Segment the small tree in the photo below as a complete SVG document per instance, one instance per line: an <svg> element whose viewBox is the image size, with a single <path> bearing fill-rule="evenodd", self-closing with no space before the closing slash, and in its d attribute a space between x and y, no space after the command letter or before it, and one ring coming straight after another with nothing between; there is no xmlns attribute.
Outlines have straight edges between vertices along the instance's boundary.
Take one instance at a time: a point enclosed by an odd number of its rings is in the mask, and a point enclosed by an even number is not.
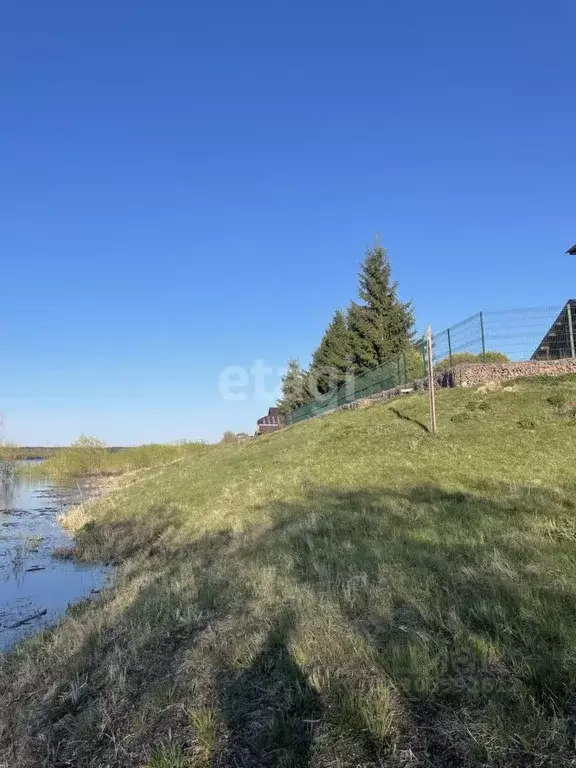
<svg viewBox="0 0 576 768"><path fill-rule="evenodd" d="M96 438L84 435L80 435L78 439L72 443L70 447L58 452L57 456L60 474L64 475L85 476L100 474L104 471L105 467L108 450L106 443Z"/></svg>
<svg viewBox="0 0 576 768"><path fill-rule="evenodd" d="M448 369L452 366L465 363L474 363L478 362L478 358L475 353L467 352L458 352L452 354L452 357L446 357L437 362L434 366L435 370L440 371Z"/></svg>
<svg viewBox="0 0 576 768"><path fill-rule="evenodd" d="M510 362L509 358L502 352L488 350L484 353L476 354L469 352L461 352L453 353L451 358L446 356L435 365L436 370L441 371L460 364L471 363L506 363Z"/></svg>
<svg viewBox="0 0 576 768"><path fill-rule="evenodd" d="M348 315L348 322L351 358L356 374L369 370L387 361L407 348L411 344L414 321L411 303L401 303L396 294L397 284L391 278L391 267L385 250L377 240L374 247L366 251L359 278L359 296L363 303L352 303Z"/></svg>
<svg viewBox="0 0 576 768"><path fill-rule="evenodd" d="M491 363L506 363L510 362L509 357L503 353L498 351L487 350L483 355L481 353L478 357L480 362Z"/></svg>
<svg viewBox="0 0 576 768"><path fill-rule="evenodd" d="M3 434L5 425L3 415L0 413L0 485L11 481L17 473L17 461L21 456L21 449L13 443L4 439Z"/></svg>
<svg viewBox="0 0 576 768"><path fill-rule="evenodd" d="M285 416L293 410L299 407L309 401L310 397L307 390L306 381L307 374L301 367L297 360L293 359L288 362L288 364L286 372L282 379L282 395L277 405L281 413Z"/></svg>
<svg viewBox="0 0 576 768"><path fill-rule="evenodd" d="M403 363L406 367L404 372L406 381L409 382L415 379L419 379L424 377L426 373L422 344L412 344L402 353Z"/></svg>
<svg viewBox="0 0 576 768"><path fill-rule="evenodd" d="M310 390L313 386L317 394L324 394L345 382L350 365L349 358L350 347L346 319L343 312L337 310L324 334L319 346L313 355L312 364L308 376Z"/></svg>

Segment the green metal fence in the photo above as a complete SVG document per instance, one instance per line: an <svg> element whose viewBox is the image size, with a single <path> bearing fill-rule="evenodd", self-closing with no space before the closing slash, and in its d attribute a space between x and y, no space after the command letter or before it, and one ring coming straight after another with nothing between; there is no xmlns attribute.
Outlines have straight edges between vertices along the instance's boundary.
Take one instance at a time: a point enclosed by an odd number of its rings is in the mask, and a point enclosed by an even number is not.
<svg viewBox="0 0 576 768"><path fill-rule="evenodd" d="M337 388L324 395L320 396L290 413L286 421L291 424L328 412L336 408L382 391L405 385L417 378L425 376L425 362L423 349L414 348L375 368L356 377L350 376L347 381Z"/></svg>
<svg viewBox="0 0 576 768"><path fill-rule="evenodd" d="M498 312L480 312L438 333L433 335L433 362L436 369L441 370L462 362L494 362L500 360L518 361L531 359L546 360L575 357L576 313L576 301L570 301L563 307L551 307L509 310ZM408 350L374 369L355 377L350 376L342 385L291 412L286 421L291 424L329 412L339 407L380 392L398 387L406 387L426 375L427 366L424 340L419 340Z"/></svg>

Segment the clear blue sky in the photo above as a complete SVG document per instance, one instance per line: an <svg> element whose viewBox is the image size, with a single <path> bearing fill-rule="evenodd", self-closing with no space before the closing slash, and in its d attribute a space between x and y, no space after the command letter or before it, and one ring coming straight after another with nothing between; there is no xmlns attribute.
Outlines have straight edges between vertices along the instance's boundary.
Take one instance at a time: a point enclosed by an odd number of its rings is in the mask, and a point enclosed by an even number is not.
<svg viewBox="0 0 576 768"><path fill-rule="evenodd" d="M250 393L245 401L222 401L217 377L227 365L249 367L259 358L275 370L293 356L306 363L334 309L345 306L355 293L358 264L377 230L388 250L402 297L414 300L418 323L439 329L482 309L559 304L576 293L576 261L562 254L576 239L576 54L574 46L576 7L573 1L393 2L153 2L35 2L6 4L0 25L0 203L1 303L0 408L7 421L6 436L24 443L62 443L86 431L114 444L201 437L215 440L224 429L249 430L271 402Z"/></svg>

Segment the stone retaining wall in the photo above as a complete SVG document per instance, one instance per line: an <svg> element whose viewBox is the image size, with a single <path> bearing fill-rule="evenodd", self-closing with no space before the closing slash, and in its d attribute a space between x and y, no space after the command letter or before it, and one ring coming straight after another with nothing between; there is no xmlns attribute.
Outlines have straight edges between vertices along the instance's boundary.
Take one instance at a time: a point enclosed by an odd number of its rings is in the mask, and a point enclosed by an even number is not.
<svg viewBox="0 0 576 768"><path fill-rule="evenodd" d="M470 387L478 386L491 382L499 382L526 376L542 375L555 376L569 373L576 374L576 359L568 358L562 360L548 361L533 361L484 364L480 363L461 364L435 374L435 388ZM384 401L400 396L406 389L419 390L425 390L429 387L427 379L420 379L405 387L397 387L380 392L339 407L322 415L336 411L364 407L376 401Z"/></svg>
<svg viewBox="0 0 576 768"><path fill-rule="evenodd" d="M492 382L498 382L525 376L544 375L551 376L571 373L576 374L576 359L567 358L562 360L496 363L488 364L479 363L458 365L442 374L442 380L438 385L443 386L459 386L472 387ZM446 384L444 381L448 373Z"/></svg>

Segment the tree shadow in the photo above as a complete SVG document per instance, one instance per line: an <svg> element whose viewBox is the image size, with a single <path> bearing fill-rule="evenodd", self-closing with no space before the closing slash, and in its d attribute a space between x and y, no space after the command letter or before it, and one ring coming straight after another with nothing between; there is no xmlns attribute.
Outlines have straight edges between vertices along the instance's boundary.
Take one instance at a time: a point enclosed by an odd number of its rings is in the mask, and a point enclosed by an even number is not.
<svg viewBox="0 0 576 768"><path fill-rule="evenodd" d="M223 616L232 621L250 593L218 572L215 562L225 557L232 536L224 529L167 552L163 538L176 524L173 510L156 506L140 519L92 522L81 531L78 539L80 555L90 560L97 553L120 566L117 579L123 597L117 605L114 591L106 590L95 600L84 600L71 608L69 622L59 632L62 644L40 646L38 658L32 646L33 665L27 655L13 659L12 681L26 670L28 717L34 720L34 729L29 729L12 703L19 698L18 684L0 703L0 766L4 758L16 766L58 766L79 765L94 768L104 765L140 768L174 743L174 755L194 751L194 735L187 708L195 705L202 679L187 657ZM159 764L172 768L172 762Z"/></svg>
<svg viewBox="0 0 576 768"><path fill-rule="evenodd" d="M543 741L554 757L550 765L568 765L574 756L576 664L574 658L576 579L570 579L574 534L572 493L483 484L479 492L453 492L432 486L377 490L346 491L316 489L303 503L274 505L275 525L249 553L268 565L289 552L288 567L293 578L337 605L352 626L369 641L384 672L404 696L418 752L425 754L429 765L491 765L488 752L461 713L472 712L483 722L483 735L506 744L509 765L539 765L532 748ZM543 522L552 515L568 528L548 535ZM381 601L383 590L388 592L389 601ZM383 613L381 602L389 602Z"/></svg>
<svg viewBox="0 0 576 768"><path fill-rule="evenodd" d="M287 643L295 619L287 610L276 617L264 645L249 667L237 671L229 670L218 675L218 698L228 734L228 746L225 757L217 756L216 765L262 767L305 768L310 762L315 723L320 720L321 710L319 698L292 657Z"/></svg>
<svg viewBox="0 0 576 768"><path fill-rule="evenodd" d="M574 757L576 582L573 571L574 509L571 490L556 492L486 483L463 492L425 485L402 488L313 488L300 499L266 504L266 522L233 532L225 528L182 543L171 535L179 526L178 510L157 506L136 519L94 522L79 536L80 549L120 563L120 589L76 606L61 628L29 643L0 669L6 691L0 702L0 760L18 767L79 765L133 768L147 766L164 744L174 742L186 757L198 754L198 734L189 713L212 709L221 732L206 758L211 766L382 765L395 765L369 709L369 695L389 685L402 722L394 755L406 752L426 766L569 766ZM332 694L310 684L310 669L295 655L291 641L302 623L311 621L290 585L296 585L317 602L319 618L327 609L342 622L342 633L363 639L348 659L321 626L307 629L321 636L319 671L337 680ZM274 573L284 592L269 605L260 602L258 578ZM342 708L346 687L343 666L362 683Z"/></svg>

